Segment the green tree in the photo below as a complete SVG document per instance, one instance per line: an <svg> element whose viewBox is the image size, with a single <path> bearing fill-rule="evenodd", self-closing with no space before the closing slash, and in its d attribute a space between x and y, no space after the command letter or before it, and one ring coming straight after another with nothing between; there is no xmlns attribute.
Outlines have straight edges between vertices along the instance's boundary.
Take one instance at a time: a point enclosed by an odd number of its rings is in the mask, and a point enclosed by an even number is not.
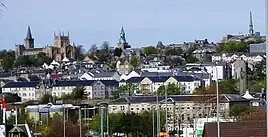
<svg viewBox="0 0 268 137"><path fill-rule="evenodd" d="M1 65L2 65L3 69L7 70L11 70L13 68L14 64L14 62L15 58L13 56L9 55L3 57Z"/></svg>
<svg viewBox="0 0 268 137"><path fill-rule="evenodd" d="M38 67L43 65L44 63L49 64L52 62L52 59L45 54L44 52L42 52L38 53L34 58L34 56L30 57L31 62L33 62L34 66L37 66Z"/></svg>
<svg viewBox="0 0 268 137"><path fill-rule="evenodd" d="M122 113L115 113L109 114L109 131L110 135L116 133L124 133L131 136L145 136L152 137L152 111L143 111L143 112L139 114L135 113L126 113L128 114ZM100 115L98 114L99 115L95 115L90 123L91 127L92 130L98 133L100 133L100 124L101 126L100 119ZM160 120L161 127L164 127L165 121L165 115L164 111L160 111ZM107 130L107 120L106 122L107 114L105 110L104 117L104 132L108 131ZM157 116L156 111L154 111L155 121L155 134L157 129L156 126L157 121L156 123Z"/></svg>
<svg viewBox="0 0 268 137"><path fill-rule="evenodd" d="M136 56L132 56L130 62L131 66L135 69L139 67L139 58L135 55Z"/></svg>
<svg viewBox="0 0 268 137"><path fill-rule="evenodd" d="M126 85L121 85L119 88L119 96L127 94L130 95L132 95L137 88L137 86L131 83L127 83Z"/></svg>
<svg viewBox="0 0 268 137"><path fill-rule="evenodd" d="M244 42L225 42L223 45L223 52L229 53L242 52L247 52L248 47L248 43Z"/></svg>
<svg viewBox="0 0 268 137"><path fill-rule="evenodd" d="M150 47L145 47L143 50L144 54L148 55L157 54L157 50L156 47L152 46L148 46Z"/></svg>
<svg viewBox="0 0 268 137"><path fill-rule="evenodd" d="M235 119L239 119L239 118L248 114L249 114L250 110L249 106L242 104L236 104L232 106L231 107L229 113L231 117L232 115Z"/></svg>
<svg viewBox="0 0 268 137"><path fill-rule="evenodd" d="M28 66L32 66L35 64L31 61L34 61L30 59L33 59L28 56L24 56L26 55L22 56L21 56L16 59L15 65L16 67L23 66L24 67Z"/></svg>
<svg viewBox="0 0 268 137"><path fill-rule="evenodd" d="M96 51L98 50L98 48L96 44L92 44L89 50L89 54L93 54L97 52Z"/></svg>
<svg viewBox="0 0 268 137"><path fill-rule="evenodd" d="M27 123L31 128L34 124L34 119L30 117L28 113L27 113L25 109L20 110L22 111L17 111L18 114L17 115L18 124L22 124ZM7 124L12 125L16 124L15 123L15 116L13 115L11 116L7 119ZM22 113L19 113L20 112Z"/></svg>
<svg viewBox="0 0 268 137"><path fill-rule="evenodd" d="M163 95L161 96L165 95L165 90L167 93L167 95L180 95L184 93L182 91L177 84L173 83L169 83L169 84L165 86L163 85L159 87L157 91L158 95Z"/></svg>
<svg viewBox="0 0 268 137"><path fill-rule="evenodd" d="M44 94L40 100L40 102L38 103L43 104L47 104L52 101L52 96L49 94Z"/></svg>
<svg viewBox="0 0 268 137"><path fill-rule="evenodd" d="M73 98L74 99L81 99L81 100L85 98L85 92L86 88L83 86L78 86L74 88L71 94L71 95Z"/></svg>
<svg viewBox="0 0 268 137"><path fill-rule="evenodd" d="M198 60L196 57L191 54L189 56L188 55L186 59L187 63L196 63Z"/></svg>
<svg viewBox="0 0 268 137"><path fill-rule="evenodd" d="M76 52L77 58L79 61L83 60L85 57L85 48L84 50L83 45L78 45L76 48Z"/></svg>

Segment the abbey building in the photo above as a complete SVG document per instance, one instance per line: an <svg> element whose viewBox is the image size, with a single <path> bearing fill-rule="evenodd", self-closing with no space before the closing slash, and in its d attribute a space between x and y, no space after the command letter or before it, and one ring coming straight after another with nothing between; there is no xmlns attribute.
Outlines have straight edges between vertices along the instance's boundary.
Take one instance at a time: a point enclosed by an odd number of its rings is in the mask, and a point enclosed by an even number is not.
<svg viewBox="0 0 268 137"><path fill-rule="evenodd" d="M77 49L75 44L70 45L70 37L68 32L68 35L63 35L65 34L60 32L58 35L55 32L54 35L54 42L53 46L47 46L40 48L36 48L34 44L34 39L31 32L30 26L28 26L27 33L24 44L15 45L16 49L16 58L20 57L18 56L29 55L36 55L41 52L45 53L48 56L56 61L60 61L65 57L69 59L76 59L77 57Z"/></svg>

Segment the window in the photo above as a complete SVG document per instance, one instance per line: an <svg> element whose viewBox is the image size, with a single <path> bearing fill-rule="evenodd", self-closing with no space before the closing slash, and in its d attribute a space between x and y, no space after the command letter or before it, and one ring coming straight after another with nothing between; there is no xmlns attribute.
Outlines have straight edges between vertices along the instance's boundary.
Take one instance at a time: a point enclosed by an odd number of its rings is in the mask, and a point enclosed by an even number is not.
<svg viewBox="0 0 268 137"><path fill-rule="evenodd" d="M22 96L27 96L27 94L25 93L23 93Z"/></svg>

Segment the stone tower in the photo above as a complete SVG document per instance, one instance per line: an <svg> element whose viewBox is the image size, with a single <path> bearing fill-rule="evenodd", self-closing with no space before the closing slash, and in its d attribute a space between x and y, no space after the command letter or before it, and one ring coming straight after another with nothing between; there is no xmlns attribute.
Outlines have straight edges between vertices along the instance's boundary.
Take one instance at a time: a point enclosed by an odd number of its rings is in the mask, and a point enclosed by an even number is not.
<svg viewBox="0 0 268 137"><path fill-rule="evenodd" d="M27 34L25 40L25 46L24 44L25 48L26 49L34 48L34 38L32 36L30 26L28 26L27 30Z"/></svg>
<svg viewBox="0 0 268 137"><path fill-rule="evenodd" d="M254 33L253 20L252 13L250 11L250 16L249 29L249 35L252 36L254 35Z"/></svg>
<svg viewBox="0 0 268 137"><path fill-rule="evenodd" d="M70 43L69 32L67 36L60 32L60 34L58 35L54 34L54 48L56 53L55 54L55 59L56 61L60 61L65 57L69 58L67 59L73 58L71 59L75 59L76 55L75 57L75 45L70 45Z"/></svg>

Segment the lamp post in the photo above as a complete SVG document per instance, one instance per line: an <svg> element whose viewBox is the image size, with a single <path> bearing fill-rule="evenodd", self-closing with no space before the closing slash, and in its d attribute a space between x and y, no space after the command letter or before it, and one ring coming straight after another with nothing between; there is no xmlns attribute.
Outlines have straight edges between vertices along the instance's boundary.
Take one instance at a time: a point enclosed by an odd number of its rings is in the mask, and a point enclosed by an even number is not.
<svg viewBox="0 0 268 137"><path fill-rule="evenodd" d="M215 74L216 78L216 94L217 98L216 96L217 100L216 102L217 106L217 115L216 113L217 121L217 136L220 137L220 128L219 113L219 108L220 110L219 106L220 108L219 103L219 93L218 78L218 71L216 66L212 66L215 68L216 76Z"/></svg>
<svg viewBox="0 0 268 137"><path fill-rule="evenodd" d="M165 121L166 119L165 123L166 121L165 125L166 133L170 132L168 130L168 112L167 99L167 92L165 87L165 107L166 105L165 110Z"/></svg>
<svg viewBox="0 0 268 137"><path fill-rule="evenodd" d="M160 131L161 133L160 128L161 128L160 121L160 116L159 103L159 98L157 93L156 92L156 97L157 111L157 137L161 136L160 135Z"/></svg>
<svg viewBox="0 0 268 137"><path fill-rule="evenodd" d="M155 137L155 121L154 123L155 119L154 117L156 117L154 115L155 111L154 110L154 106L152 106L152 125L153 127L152 131L153 129L152 133L152 137Z"/></svg>

